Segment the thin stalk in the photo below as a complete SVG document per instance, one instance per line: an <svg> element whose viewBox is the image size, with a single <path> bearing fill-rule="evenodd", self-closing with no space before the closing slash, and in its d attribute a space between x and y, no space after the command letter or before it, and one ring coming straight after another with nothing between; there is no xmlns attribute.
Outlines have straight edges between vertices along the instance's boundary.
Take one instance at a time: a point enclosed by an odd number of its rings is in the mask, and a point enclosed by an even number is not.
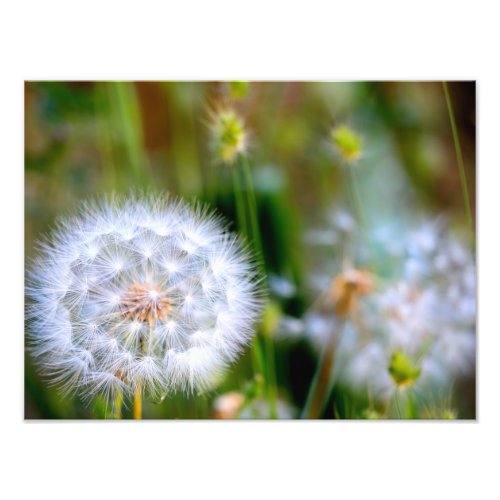
<svg viewBox="0 0 500 500"><path fill-rule="evenodd" d="M117 81L107 83L107 88L109 89L113 115L113 126L118 130L123 141L120 148L121 160L128 166L131 177L138 186L144 186L151 183L151 172L149 168L147 156L144 150L144 144L142 121L140 105L134 84L130 82L126 82Z"/></svg>
<svg viewBox="0 0 500 500"><path fill-rule="evenodd" d="M265 361L262 348L259 337L256 337L253 342L252 349L252 366L255 374L261 374L264 378L266 374L265 365Z"/></svg>
<svg viewBox="0 0 500 500"><path fill-rule="evenodd" d="M122 392L118 390L116 396L115 395L114 414L114 418L117 419L121 419L121 415L123 400Z"/></svg>
<svg viewBox="0 0 500 500"><path fill-rule="evenodd" d="M302 413L301 418L306 419L316 419L320 417L325 406L331 391L331 378L335 357L335 350L337 342L337 335L335 330L332 331L327 343L324 347L314 378L309 391L305 406Z"/></svg>
<svg viewBox="0 0 500 500"><path fill-rule="evenodd" d="M99 148L99 152L102 159L102 165L105 166L103 173L104 182L110 192L117 189L118 182L117 161L115 160L113 148L113 142L111 134L112 126L112 122L109 111L105 113L98 114L98 109L96 109L96 114L99 131L97 137ZM102 100L109 100L108 91L106 87L109 84L101 82L96 85L95 95L97 102L101 103Z"/></svg>
<svg viewBox="0 0 500 500"><path fill-rule="evenodd" d="M250 239L249 226L247 219L247 209L239 170L236 164L231 166L232 170L233 182L236 206L236 213L239 230L244 234L247 239ZM252 367L254 374L260 374L265 378L265 363L264 363L262 350L258 339L255 339L253 343L253 347L251 351Z"/></svg>
<svg viewBox="0 0 500 500"><path fill-rule="evenodd" d="M405 412L406 418L413 419L417 418L415 403L413 392L411 388L408 388L406 394L406 407Z"/></svg>
<svg viewBox="0 0 500 500"><path fill-rule="evenodd" d="M236 206L236 213L238 224L239 229L247 238L249 237L244 195L238 170L236 165L232 166L233 182L235 198Z"/></svg>
<svg viewBox="0 0 500 500"><path fill-rule="evenodd" d="M467 185L467 181L459 137L454 115L452 104L449 92L447 82L443 81L442 83L448 110L449 117L452 131L460 179L461 186L467 218L467 222L472 235L474 239L474 231L472 213Z"/></svg>
<svg viewBox="0 0 500 500"><path fill-rule="evenodd" d="M263 266L263 247L260 234L258 220L258 213L256 200L250 169L246 157L242 156L240 164L244 179L244 184L247 201L251 235L252 240L254 243L259 259L261 260L260 265Z"/></svg>
<svg viewBox="0 0 500 500"><path fill-rule="evenodd" d="M263 248L259 230L257 204L250 169L246 157L241 155L238 162L232 166L233 172L233 181L235 189L236 201L236 205L239 227L245 234L249 242L253 243L260 271L264 272ZM272 339L265 338L263 343L257 338L254 344L256 348L252 350L252 358L254 370L258 367L264 377L271 418L277 418L277 390L276 373L274 361L274 347L272 343Z"/></svg>
<svg viewBox="0 0 500 500"><path fill-rule="evenodd" d="M397 388L395 394L395 404L397 412L398 417L399 419L403 419L403 418L399 402L399 388Z"/></svg>
<svg viewBox="0 0 500 500"><path fill-rule="evenodd" d="M244 234L247 239L250 239L249 226L247 219L247 208L245 199L239 170L236 164L231 166L233 179L233 186L235 198L236 210L236 214L239 230ZM257 338L253 341L253 347L251 350L252 368L255 374L260 374L265 378L265 363L263 357L262 349Z"/></svg>
<svg viewBox="0 0 500 500"><path fill-rule="evenodd" d="M134 394L133 416L134 420L141 420L142 418L142 391L140 385L136 390Z"/></svg>
<svg viewBox="0 0 500 500"><path fill-rule="evenodd" d="M251 238L254 243L259 261L259 266L264 270L264 250L260 233L257 208L257 202L256 198L249 166L246 157L242 155L241 162L241 168L243 175L248 211L251 235ZM265 335L264 344L264 351L266 359L267 374L266 378L270 412L271 418L278 418L277 403L277 389L276 370L274 358L274 347L272 339Z"/></svg>
<svg viewBox="0 0 500 500"><path fill-rule="evenodd" d="M274 419L278 418L277 407L277 383L275 361L274 346L272 338L266 335L264 341L264 345L265 353L267 361L267 376L266 378L268 382L268 396L270 408L270 418Z"/></svg>
<svg viewBox="0 0 500 500"><path fill-rule="evenodd" d="M264 270L264 259L263 246L259 227L258 216L258 211L255 193L249 165L246 157L243 154L240 158L241 170L243 174L246 197L246 201L248 209L250 236L255 246L258 259L258 264L262 271ZM266 378L267 391L270 408L270 417L274 419L277 418L277 385L274 348L272 339L266 336L264 340L264 351L267 369Z"/></svg>
<svg viewBox="0 0 500 500"><path fill-rule="evenodd" d="M360 225L366 226L366 218L364 213L362 199L358 188L355 174L354 170L354 166L349 163L346 167L349 172L349 180L354 203L355 207L355 211L358 213L358 217Z"/></svg>

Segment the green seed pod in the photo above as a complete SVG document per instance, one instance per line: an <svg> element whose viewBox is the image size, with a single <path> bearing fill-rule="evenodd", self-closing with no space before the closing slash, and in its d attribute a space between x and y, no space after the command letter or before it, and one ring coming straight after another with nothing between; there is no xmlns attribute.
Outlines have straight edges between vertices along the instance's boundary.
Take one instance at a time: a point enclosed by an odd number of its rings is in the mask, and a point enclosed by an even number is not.
<svg viewBox="0 0 500 500"><path fill-rule="evenodd" d="M395 383L400 387L411 385L417 380L420 375L421 371L409 357L401 350L397 350L393 352L388 370Z"/></svg>
<svg viewBox="0 0 500 500"><path fill-rule="evenodd" d="M228 81L229 92L232 98L237 99L241 99L247 96L250 87L250 83L246 81Z"/></svg>
<svg viewBox="0 0 500 500"><path fill-rule="evenodd" d="M331 137L334 144L342 156L347 160L353 160L359 157L362 151L362 142L360 136L344 124L333 129L331 133Z"/></svg>

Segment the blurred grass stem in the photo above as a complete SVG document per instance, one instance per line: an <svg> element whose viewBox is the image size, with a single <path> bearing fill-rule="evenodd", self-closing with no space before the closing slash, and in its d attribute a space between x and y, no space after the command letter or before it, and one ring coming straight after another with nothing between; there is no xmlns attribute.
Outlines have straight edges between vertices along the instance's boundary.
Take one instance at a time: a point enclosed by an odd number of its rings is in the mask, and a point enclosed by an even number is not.
<svg viewBox="0 0 500 500"><path fill-rule="evenodd" d="M248 205L248 212L250 227L250 232L251 239L254 243L259 261L259 265L262 269L264 267L263 256L263 250L258 221L258 212L254 188L251 174L249 166L245 156L241 155L241 170L243 174L247 205Z"/></svg>
<svg viewBox="0 0 500 500"><path fill-rule="evenodd" d="M399 401L399 388L397 388L394 396L396 409L397 411L397 415L398 419L403 419Z"/></svg>
<svg viewBox="0 0 500 500"><path fill-rule="evenodd" d="M236 213L238 224L239 229L247 238L249 233L247 225L247 218L245 206L245 201L243 197L243 193L242 184L240 178L239 172L236 166L232 166L233 182L235 198L236 209Z"/></svg>
<svg viewBox="0 0 500 500"><path fill-rule="evenodd" d="M239 228L253 245L257 260L259 271L264 272L263 248L259 229L257 204L249 165L245 155L240 155L237 162L232 165L237 217ZM256 338L252 352L252 361L254 370L258 368L264 377L271 418L277 418L277 387L274 357L274 348L272 339L265 336L263 345L259 338Z"/></svg>
<svg viewBox="0 0 500 500"><path fill-rule="evenodd" d="M355 212L357 212L360 226L366 226L366 218L364 213L362 199L358 188L357 181L355 173L355 168L352 164L348 164L346 167L349 172L349 180L353 201L355 206L353 207Z"/></svg>
<svg viewBox="0 0 500 500"><path fill-rule="evenodd" d="M466 212L468 225L474 240L474 228L471 208L464 165L460 141L457 128L447 82L443 81L442 83L448 110L453 137L455 150L459 172L461 186Z"/></svg>
<svg viewBox="0 0 500 500"><path fill-rule="evenodd" d="M126 152L126 159L137 183L143 182L144 168L146 165L146 159L143 149L142 124L139 104L134 85L128 82L112 82L110 85L111 90L114 94L117 110L117 117L120 121L121 129L124 139L123 145Z"/></svg>
<svg viewBox="0 0 500 500"><path fill-rule="evenodd" d="M302 419L316 419L320 418L329 396L332 386L331 380L335 358L337 339L337 333L334 329L329 337L328 342L324 347L313 381L311 385L304 409L301 416ZM339 332L343 325L343 322L340 326Z"/></svg>
<svg viewBox="0 0 500 500"><path fill-rule="evenodd" d="M114 414L114 418L117 419L121 419L121 416L123 399L121 391L117 391L116 398L115 396Z"/></svg>

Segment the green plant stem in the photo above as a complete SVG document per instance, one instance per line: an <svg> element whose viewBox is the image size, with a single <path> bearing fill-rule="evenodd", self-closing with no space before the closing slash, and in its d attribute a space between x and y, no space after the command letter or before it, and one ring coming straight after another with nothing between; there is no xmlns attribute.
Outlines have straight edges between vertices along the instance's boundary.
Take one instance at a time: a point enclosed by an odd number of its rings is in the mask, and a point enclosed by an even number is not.
<svg viewBox="0 0 500 500"><path fill-rule="evenodd" d="M399 402L399 388L396 388L395 396L394 396L397 413L399 419L403 419L403 418Z"/></svg>
<svg viewBox="0 0 500 500"><path fill-rule="evenodd" d="M263 246L259 227L257 203L250 170L246 157L242 157L242 169L247 196L248 213L250 219L251 237L256 249L259 267L263 273L265 268ZM266 335L264 339L264 351L267 370L266 376L267 388L270 410L270 417L274 419L278 417L277 410L277 384L274 347L272 338Z"/></svg>
<svg viewBox="0 0 500 500"><path fill-rule="evenodd" d="M236 165L232 165L233 186L234 190L236 209L236 215L239 229L249 240L249 231L247 219L247 211L243 189L239 170ZM260 374L265 378L265 363L263 357L262 349L258 338L255 338L253 344L251 351L252 367L255 375Z"/></svg>
<svg viewBox="0 0 500 500"><path fill-rule="evenodd" d="M140 103L134 82L112 81L103 83L104 95L108 107L107 114L107 137L102 144L105 149L104 153L118 164L120 169L114 172L115 188L124 189L129 187L130 182L133 182L135 187L144 188L151 186L154 182L147 155L144 148L144 136Z"/></svg>
<svg viewBox="0 0 500 500"><path fill-rule="evenodd" d="M250 169L246 158L243 154L232 167L234 188L236 200L236 209L239 228L253 245L257 260L259 271L264 273L263 248L259 229L257 204ZM277 418L277 387L274 357L274 347L271 338L259 339L263 336L260 333L254 343L255 347L252 351L252 360L254 372L257 368L264 378L271 418Z"/></svg>
<svg viewBox="0 0 500 500"><path fill-rule="evenodd" d="M254 243L257 256L259 260L259 264L262 268L264 266L263 255L263 247L259 228L257 203L250 170L246 156L241 156L240 165L243 176L246 196L246 201L248 208L250 238Z"/></svg>
<svg viewBox="0 0 500 500"><path fill-rule="evenodd" d="M115 398L114 411L114 418L117 419L121 419L121 413L122 409L123 397L121 391L118 390Z"/></svg>
<svg viewBox="0 0 500 500"><path fill-rule="evenodd" d="M355 205L354 210L358 213L359 224L362 226L366 226L366 218L364 213L362 199L358 187L354 169L355 168L351 163L345 166L349 172L349 179L354 205Z"/></svg>
<svg viewBox="0 0 500 500"><path fill-rule="evenodd" d="M233 185L235 198L236 210L236 215L238 223L238 228L248 239L249 235L248 230L246 209L244 196L239 173L236 165L232 166Z"/></svg>
<svg viewBox="0 0 500 500"><path fill-rule="evenodd" d="M447 82L443 81L442 83L448 110L449 117L452 131L460 179L461 186L466 213L468 225L474 240L474 230L472 213L467 185L467 181L459 137L448 87Z"/></svg>
<svg viewBox="0 0 500 500"><path fill-rule="evenodd" d="M406 395L406 407L405 412L406 418L413 419L417 418L417 412L415 400L413 391L411 387L410 386L407 390Z"/></svg>
<svg viewBox="0 0 500 500"><path fill-rule="evenodd" d="M249 165L245 156L242 156L240 164L244 180L245 192L247 196L246 200L248 209L250 232L251 239L254 243L257 255L259 267L264 271L263 246L259 228L257 203ZM267 389L270 408L270 414L271 418L277 418L277 385L275 361L274 346L272 338L265 336L264 343L264 350L267 370L266 375Z"/></svg>
<svg viewBox="0 0 500 500"><path fill-rule="evenodd" d="M112 122L109 110L107 112L99 114L100 106L96 106L96 112L98 131L97 137L99 149L99 153L102 159L102 164L106 166L103 172L103 180L108 190L113 192L117 187L117 180L119 176L117 169L117 162L114 155L113 146L113 142L111 134L112 127L111 122ZM102 101L109 101L107 83L103 82L98 82L95 87L95 100L102 106Z"/></svg>
<svg viewBox="0 0 500 500"><path fill-rule="evenodd" d="M325 345L315 373L301 417L303 419L316 419L320 418L329 396L332 388L331 378L335 359L335 354L337 342L337 333L334 329L330 335L327 344ZM342 327L340 324L339 332Z"/></svg>
<svg viewBox="0 0 500 500"><path fill-rule="evenodd" d="M275 354L273 340L267 335L265 335L265 351L267 362L267 366L268 394L270 405L270 417L274 419L278 418L277 407L277 382L275 362Z"/></svg>

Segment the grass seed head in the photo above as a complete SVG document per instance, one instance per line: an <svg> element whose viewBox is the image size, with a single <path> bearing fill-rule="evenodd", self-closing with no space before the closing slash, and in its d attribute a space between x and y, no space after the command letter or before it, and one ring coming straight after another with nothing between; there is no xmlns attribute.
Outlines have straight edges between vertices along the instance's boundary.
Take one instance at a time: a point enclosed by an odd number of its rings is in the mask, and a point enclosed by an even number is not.
<svg viewBox="0 0 500 500"><path fill-rule="evenodd" d="M241 118L231 109L224 109L213 114L211 126L212 142L216 157L221 162L229 165L234 163L238 156L246 152L248 144L248 139L244 124Z"/></svg>
<svg viewBox="0 0 500 500"><path fill-rule="evenodd" d="M359 158L362 152L362 142L360 136L350 128L344 125L340 125L332 130L331 134L331 138L335 147L340 153L344 159L350 161Z"/></svg>

